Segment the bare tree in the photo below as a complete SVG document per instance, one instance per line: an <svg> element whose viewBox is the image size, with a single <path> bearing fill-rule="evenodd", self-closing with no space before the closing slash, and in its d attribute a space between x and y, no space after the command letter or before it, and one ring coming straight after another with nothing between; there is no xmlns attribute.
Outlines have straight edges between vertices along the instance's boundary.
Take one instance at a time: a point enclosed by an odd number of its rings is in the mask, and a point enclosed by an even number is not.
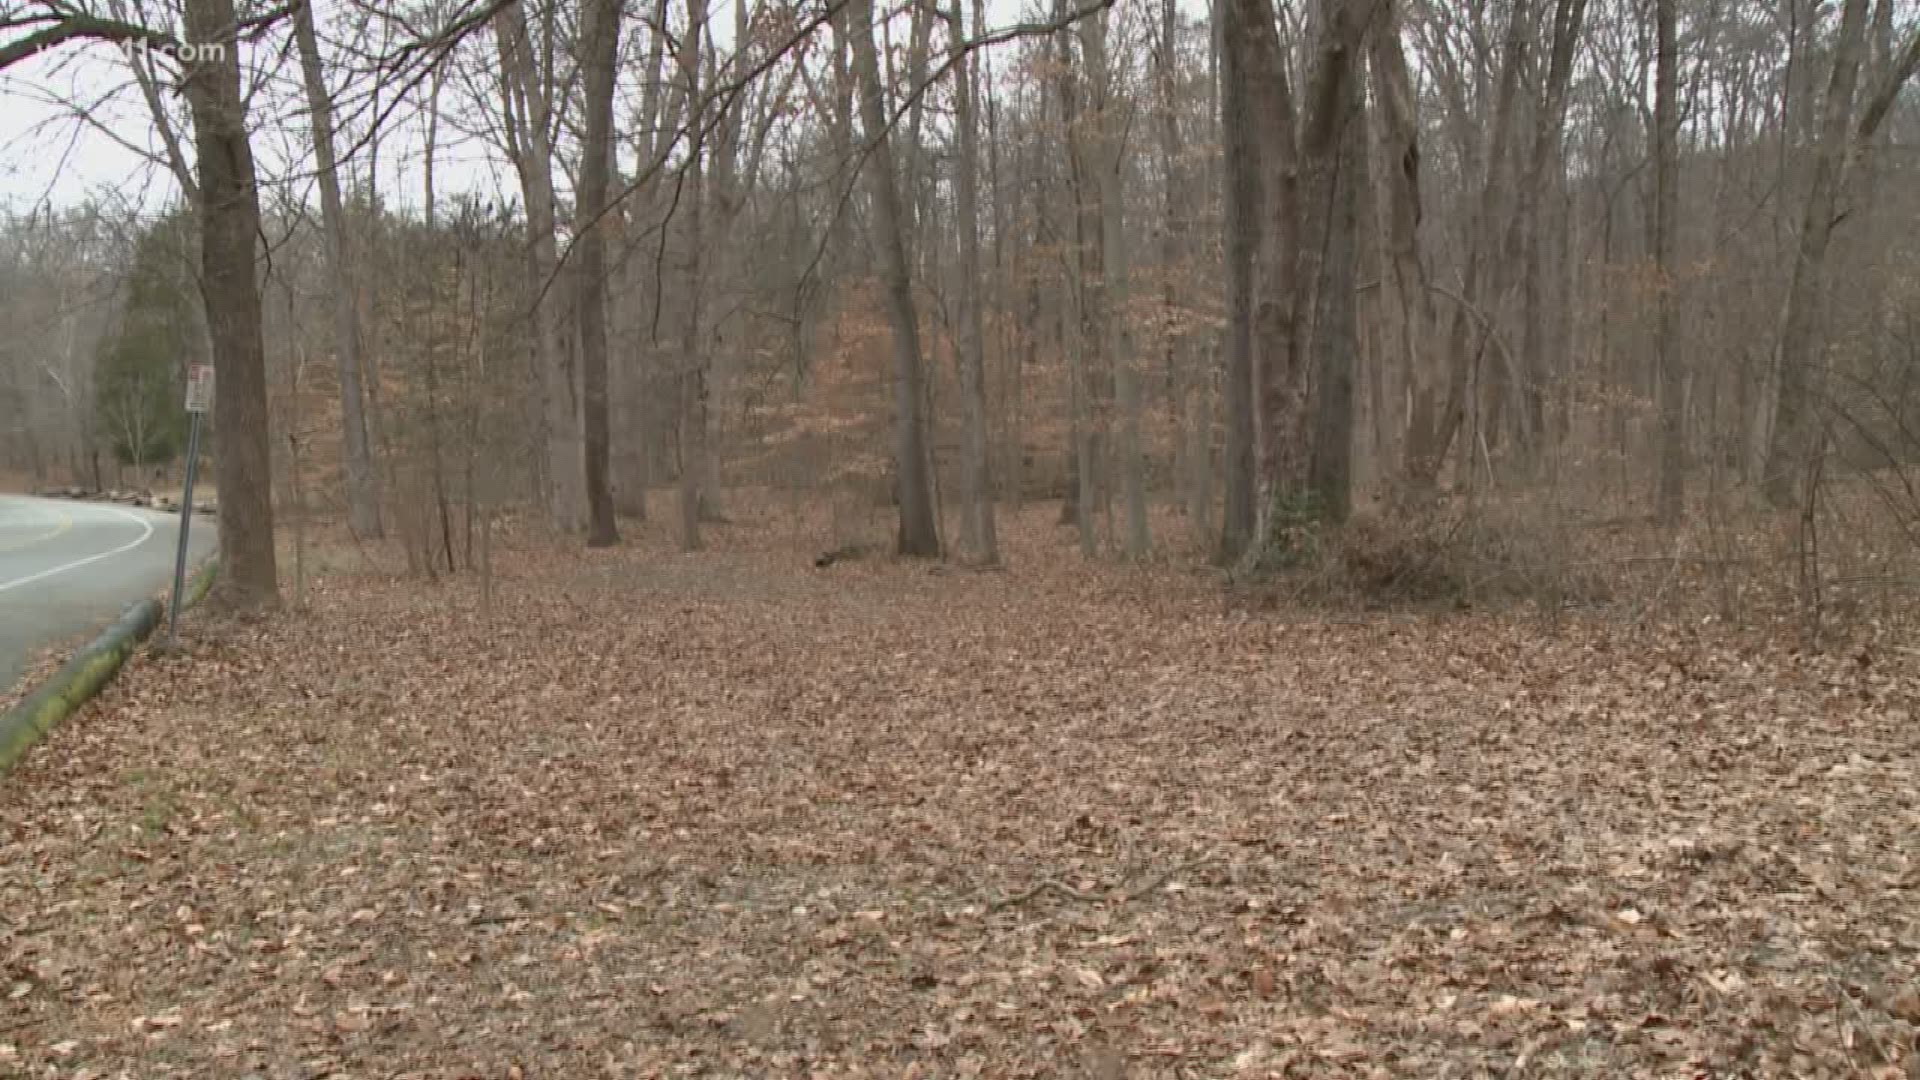
<svg viewBox="0 0 1920 1080"><path fill-rule="evenodd" d="M1655 140L1653 157L1655 193L1650 241L1658 290L1655 338L1655 360L1659 389L1661 459L1657 510L1661 522L1673 525L1680 520L1685 497L1685 381L1676 342L1674 230L1677 226L1678 192L1678 58L1676 0L1656 0Z"/></svg>
<svg viewBox="0 0 1920 1080"><path fill-rule="evenodd" d="M1900 0L1507 0L1482 7L1383 0L1219 0L1212 35L1175 0L1126 13L1054 0L1044 20L993 27L985 0L888 11L835 3L823 8L654 0L614 13L600 0L482 0L424 20L382 7L305 2L238 20L243 46L279 32L299 70L259 71L245 92L262 133L288 127L320 168L258 179L285 209L264 221L276 272L307 276L265 328L278 358L282 320L343 360L340 408L304 412L329 424L360 402L366 456L419 498L371 505L434 553L423 573L461 564L455 511L484 427L498 432L500 491L527 491L555 524L606 538L651 482L681 482L681 543L695 548L735 485L790 485L798 530L809 483L847 493L891 470L903 552L940 552L939 484L952 482L962 558L991 561L1006 538L989 496L1052 493L1084 552L1147 552L1153 500L1167 496L1232 559L1345 554L1330 526L1358 504L1409 530L1484 511L1488 528L1534 528L1534 508L1695 524L1690 498L1724 516L1743 481L1805 511L1808 468L1877 485L1916 421L1901 275L1913 258L1910 79L1920 42ZM89 322L111 322L118 274L105 257L101 317L69 315L35 273L79 280L51 262L22 263L0 306L13 337L55 342L47 357L0 349L1 422L0 466L82 474L112 434L88 403ZM419 216L416 199L357 198L350 178L413 169L424 122L429 186L451 182L432 150L477 135L519 174L513 204ZM73 121L121 140L197 192L190 111L166 92L174 61L140 49L125 94L154 113L150 147L71 102ZM20 59L61 41L170 42L138 23L64 18L79 0L0 24L0 58ZM343 477L323 484L366 532L352 418L343 418ZM646 28L622 68L618 24L629 16ZM1212 467L1226 478L1224 517L1210 508ZM937 360L929 333L952 340L953 369ZM318 175L313 229L298 193ZM102 12L141 12L138 0L95 0ZM836 498L833 529L857 527Z"/></svg>
<svg viewBox="0 0 1920 1080"><path fill-rule="evenodd" d="M1432 293L1420 249L1419 230L1422 218L1421 157L1414 88L1404 53L1398 0L1382 0L1369 41L1369 63L1377 110L1383 193L1380 199L1382 245L1397 318L1394 370L1405 388L1407 426L1420 434L1402 433L1397 494L1406 494L1404 482L1424 467L1414 452L1429 453L1442 390L1441 353L1433 347L1437 323Z"/></svg>
<svg viewBox="0 0 1920 1080"><path fill-rule="evenodd" d="M363 402L361 342L355 277L334 144L333 102L325 80L314 21L313 0L302 0L294 5L294 28L307 104L321 202L322 226L329 277L343 432L343 477L349 512L349 525L356 536L370 539L382 536L379 477L373 463Z"/></svg>
<svg viewBox="0 0 1920 1080"><path fill-rule="evenodd" d="M1272 6L1267 0L1225 0L1229 23L1224 33L1250 130L1250 152L1238 167L1257 171L1263 177L1254 211L1257 221L1252 286L1251 337L1255 463L1254 527L1245 557L1262 558L1273 539L1276 504L1305 486L1305 382L1299 364L1297 335L1301 279L1298 201L1299 163L1296 159L1294 104Z"/></svg>
<svg viewBox="0 0 1920 1080"><path fill-rule="evenodd" d="M1537 97L1532 143L1510 228L1520 249L1519 283L1523 325L1519 360L1521 377L1519 425L1523 445L1537 451L1546 439L1546 398L1548 382L1554 377L1548 355L1546 295L1550 277L1545 254L1550 245L1565 248L1566 215L1551 218L1558 224L1558 236L1548 236L1549 202L1556 187L1564 182L1563 146L1570 87L1588 0L1554 0L1545 86Z"/></svg>
<svg viewBox="0 0 1920 1080"><path fill-rule="evenodd" d="M1303 179L1300 287L1312 289L1311 321L1302 320L1311 353L1296 365L1302 370L1311 365L1311 440L1307 480L1313 519L1336 523L1344 521L1350 510L1354 411L1353 395L1359 348L1356 304L1359 194L1368 185L1366 116L1359 57L1375 0L1327 0L1317 13L1321 21L1301 130L1300 154Z"/></svg>
<svg viewBox="0 0 1920 1080"><path fill-rule="evenodd" d="M578 388L567 335L566 290L555 287L559 267L553 157L555 131L554 42L550 19L542 19L538 43L530 31L526 0L510 0L498 6L494 18L507 149L520 181L528 230L527 301L534 329L534 352L540 377L547 451L548 511L552 525L565 532L579 532L586 524L584 446Z"/></svg>
<svg viewBox="0 0 1920 1080"><path fill-rule="evenodd" d="M613 148L613 108L622 5L621 0L589 0L580 29L585 119L571 254L578 291L576 306L579 322L584 415L584 479L589 510L588 547L610 546L619 542L609 477L607 268L605 236L608 224L608 196Z"/></svg>
<svg viewBox="0 0 1920 1080"><path fill-rule="evenodd" d="M1209 534L1211 456L1207 422L1208 378L1190 347L1190 335L1185 328L1183 274L1191 270L1182 263L1194 244L1186 232L1188 216L1181 207L1188 196L1180 119L1182 107L1179 70L1180 20L1176 0L1161 0L1159 38L1154 67L1161 177L1159 235L1163 347L1164 359L1173 387L1172 409L1177 430L1174 456L1177 491L1192 535L1203 543Z"/></svg>
<svg viewBox="0 0 1920 1080"><path fill-rule="evenodd" d="M708 433L708 401L707 366L701 320L706 238L704 220L708 191L705 167L707 151L704 136L705 101L701 93L700 56L706 24L706 0L694 0L689 6L688 27L679 55L688 131L692 132L681 182L684 205L684 309L680 355L676 368L676 419L678 424L680 537L681 549L693 552L701 547L702 490L707 475Z"/></svg>
<svg viewBox="0 0 1920 1080"><path fill-rule="evenodd" d="M1056 95L1066 146L1066 194L1072 206L1067 234L1068 274L1064 285L1067 301L1062 307L1062 344L1066 354L1070 401L1069 488L1063 512L1072 514L1082 555L1091 558L1098 550L1096 522L1106 502L1106 415L1101 343L1105 300L1101 247L1104 238L1098 206L1100 194L1091 173L1095 170L1083 115L1081 64L1076 62L1071 33L1064 25L1057 35ZM1066 4L1061 0L1055 10L1065 12Z"/></svg>
<svg viewBox="0 0 1920 1080"><path fill-rule="evenodd" d="M256 179L242 95L236 15L231 0L186 0L186 34L208 58L190 72L185 85L193 116L202 232L202 281L218 386L214 404L223 573L220 589L229 603L243 609L273 605L278 601L273 525L271 453L260 291L255 264L255 244L261 233Z"/></svg>
<svg viewBox="0 0 1920 1080"><path fill-rule="evenodd" d="M873 242L885 293L884 304L893 341L895 488L899 517L896 551L904 556L937 557L940 553L926 450L922 356L906 251L903 214L884 92L874 40L875 24L872 0L851 0L849 23L853 72L857 85L862 126L868 149L866 166L873 216Z"/></svg>
<svg viewBox="0 0 1920 1080"><path fill-rule="evenodd" d="M1817 355L1823 334L1820 314L1828 283L1828 258L1849 160L1859 147L1869 143L1920 60L1920 29L1893 63L1854 123L1855 97L1867 36L1868 0L1844 0L1835 46L1781 328L1777 356L1778 384L1762 486L1768 500L1777 507L1797 506L1806 494L1803 481L1812 459L1819 451L1816 419L1825 391Z"/></svg>
<svg viewBox="0 0 1920 1080"><path fill-rule="evenodd" d="M1144 558L1151 544L1147 521L1145 465L1141 431L1144 405L1129 312L1131 277L1125 215L1126 131L1128 123L1118 89L1119 77L1108 56L1107 12L1099 11L1081 19L1078 25L1094 114L1093 159L1100 237L1099 251L1106 362L1112 368L1120 422L1118 463L1125 518L1122 551L1129 558Z"/></svg>
<svg viewBox="0 0 1920 1080"><path fill-rule="evenodd" d="M1432 492L1465 419L1474 375L1489 332L1484 310L1489 297L1499 293L1497 246L1501 236L1501 210L1511 203L1508 177L1521 77L1528 55L1527 26L1531 0L1514 0L1508 9L1488 111L1492 114L1475 127L1463 100L1464 91L1456 78L1448 90L1455 100L1460 156L1478 186L1478 197L1462 224L1465 241L1463 287L1455 300L1445 339L1445 387L1436 411L1425 417L1416 412L1408 429L1407 480L1413 492Z"/></svg>
<svg viewBox="0 0 1920 1080"><path fill-rule="evenodd" d="M1225 387L1226 433L1224 464L1225 503L1219 555L1226 561L1239 559L1253 537L1255 525L1255 427L1252 322L1256 254L1261 245L1262 166L1255 149L1245 42L1247 19L1263 17L1259 11L1244 11L1237 0L1220 0L1215 5L1216 33L1220 46L1220 128L1224 152L1224 235L1227 302ZM1278 173L1269 181L1279 183Z"/></svg>
<svg viewBox="0 0 1920 1080"><path fill-rule="evenodd" d="M197 60L182 79L195 133L203 298L219 386L214 409L219 450L217 476L222 506L220 529L225 568L220 591L226 603L240 610L266 607L278 603L273 527L271 456L260 295L254 246L260 234L260 210L241 82L239 21L230 0L187 0L184 8L186 37ZM65 43L95 40L173 47L178 44L168 33L134 23L56 6L43 15L0 25L0 29L25 29L23 34L0 43L0 71Z"/></svg>
<svg viewBox="0 0 1920 1080"><path fill-rule="evenodd" d="M950 76L953 84L958 155L955 163L956 225L960 235L957 354L965 428L962 462L964 495L962 545L970 557L983 564L998 564L999 558L989 463L987 404L984 373L978 183L980 163L972 68L963 48L966 24L960 0L951 0L948 16L952 41Z"/></svg>

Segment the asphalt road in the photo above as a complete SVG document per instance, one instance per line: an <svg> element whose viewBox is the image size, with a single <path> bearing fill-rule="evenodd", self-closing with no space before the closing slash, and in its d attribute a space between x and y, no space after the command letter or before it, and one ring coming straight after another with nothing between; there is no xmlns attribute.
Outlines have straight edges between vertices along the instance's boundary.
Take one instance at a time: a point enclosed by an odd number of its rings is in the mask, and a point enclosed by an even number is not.
<svg viewBox="0 0 1920 1080"><path fill-rule="evenodd" d="M47 500L0 495L0 688L10 687L38 650L88 632L120 615L130 604L170 586L177 535L177 517L109 504ZM196 517L190 532L190 559L196 562L215 548L217 528L212 518Z"/></svg>

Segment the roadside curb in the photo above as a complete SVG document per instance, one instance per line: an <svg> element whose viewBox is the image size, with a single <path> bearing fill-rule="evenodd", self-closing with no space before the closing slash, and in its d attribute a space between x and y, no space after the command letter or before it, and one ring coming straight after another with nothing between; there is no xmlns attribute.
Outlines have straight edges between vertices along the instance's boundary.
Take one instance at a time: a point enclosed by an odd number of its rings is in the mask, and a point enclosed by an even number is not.
<svg viewBox="0 0 1920 1080"><path fill-rule="evenodd" d="M8 773L34 744L75 712L109 683L137 648L164 620L164 607L158 599L148 598L133 605L99 636L75 653L52 677L0 717L0 777ZM208 559L195 573L182 604L188 609L200 602L211 588L218 571L218 556Z"/></svg>

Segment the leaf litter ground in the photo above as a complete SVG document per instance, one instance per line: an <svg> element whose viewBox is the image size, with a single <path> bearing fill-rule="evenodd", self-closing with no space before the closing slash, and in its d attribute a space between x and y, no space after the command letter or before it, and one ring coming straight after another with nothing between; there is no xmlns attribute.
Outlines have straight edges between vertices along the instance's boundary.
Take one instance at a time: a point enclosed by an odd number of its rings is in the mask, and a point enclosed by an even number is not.
<svg viewBox="0 0 1920 1080"><path fill-rule="evenodd" d="M1815 656L1733 633L1475 613L1341 620L1237 611L1204 575L1079 563L1037 511L1009 528L1013 571L983 574L880 561L810 571L803 554L737 540L689 557L652 533L615 552L578 555L525 547L504 556L490 624L469 581L430 585L362 571L320 575L299 613L194 626L190 657L143 661L0 785L0 1077L1056 1077L1909 1075L1917 1056L1916 655L1884 642Z"/></svg>

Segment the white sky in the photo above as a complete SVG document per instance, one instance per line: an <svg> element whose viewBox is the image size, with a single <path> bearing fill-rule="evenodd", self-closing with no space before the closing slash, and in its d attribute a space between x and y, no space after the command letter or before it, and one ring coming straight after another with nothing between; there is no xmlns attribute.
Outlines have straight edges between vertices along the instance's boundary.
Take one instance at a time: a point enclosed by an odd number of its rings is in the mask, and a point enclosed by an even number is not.
<svg viewBox="0 0 1920 1080"><path fill-rule="evenodd" d="M117 46L98 42L72 45L24 62L0 74L0 210L24 211L40 206L69 207L91 198L108 205L156 211L178 195L172 176L148 156L158 157L162 147L146 105ZM283 30L244 53L252 71L269 70L279 87L256 95L249 115L255 131L254 151L269 199L272 180L311 167L299 94L299 70ZM437 189L444 196L466 191L507 198L515 194L509 171L482 139L463 137L443 122L436 160ZM422 136L418 125L387 132L379 157L380 190L387 201L405 206L419 201ZM1036 0L988 0L989 22L997 26L1013 22ZM711 0L713 33L725 49L732 40L732 0ZM332 55L328 39L342 30L329 25L329 3L318 7L323 54ZM362 152L348 164L356 176L364 178L367 155ZM1184 8L1204 10L1205 0L1181 0ZM312 198L303 183L297 197ZM76 104L92 118L80 119Z"/></svg>
<svg viewBox="0 0 1920 1080"><path fill-rule="evenodd" d="M162 154L161 140L125 59L115 46L94 41L30 59L0 75L0 207L18 211L41 205L69 206L93 197L105 204L157 209L179 194L171 174L154 160ZM279 87L257 90L250 108L254 152L264 181L311 167L304 114L300 110L297 60L279 53L277 40L245 51L253 70L271 69ZM442 126L437 170L440 189L449 194L464 189L494 191L495 178L487 148ZM402 126L384 136L379 165L382 191L391 195L400 184L418 188L420 133ZM363 176L367 154L361 152L348 166ZM182 130L190 160L190 132ZM341 153L350 151L342 137Z"/></svg>
<svg viewBox="0 0 1920 1080"><path fill-rule="evenodd" d="M142 158L116 143L116 138L159 150L146 109L136 91L111 92L128 77L110 46L92 45L59 56L47 55L27 60L0 79L0 202L21 209L49 200L59 206L77 202L97 188L103 197L146 203L144 190L155 181ZM67 102L86 105L112 136L73 120L74 109ZM165 188L172 189L171 179L162 179Z"/></svg>

